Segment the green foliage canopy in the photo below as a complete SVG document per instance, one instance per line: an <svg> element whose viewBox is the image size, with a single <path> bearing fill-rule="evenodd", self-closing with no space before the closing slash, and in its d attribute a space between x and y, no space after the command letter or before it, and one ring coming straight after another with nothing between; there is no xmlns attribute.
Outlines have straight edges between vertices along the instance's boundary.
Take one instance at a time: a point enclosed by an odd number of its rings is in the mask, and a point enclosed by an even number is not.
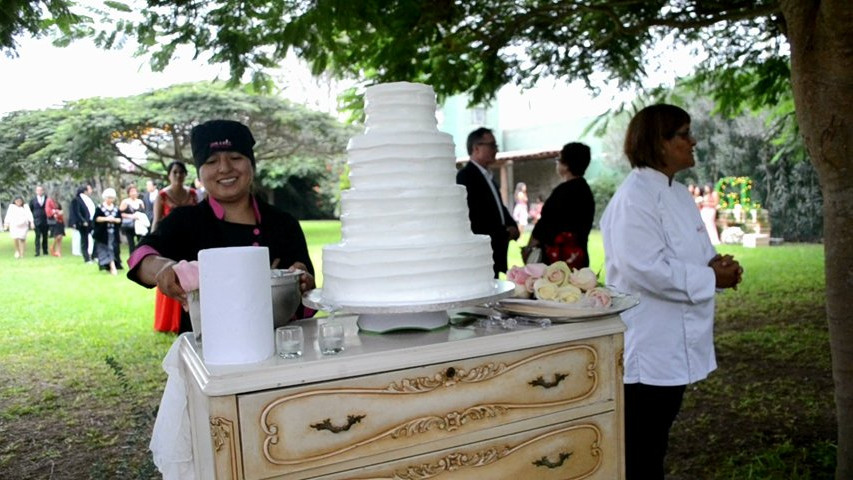
<svg viewBox="0 0 853 480"><path fill-rule="evenodd" d="M19 111L6 116L0 126L0 188L7 191L29 191L33 183L64 179L82 180L104 175L113 178L149 177L165 181L165 166L176 159L192 164L189 138L191 127L213 117L240 120L251 128L257 142L255 149L260 189L270 191L284 187L295 181L308 186L306 196L318 185L336 184L347 139L355 132L327 114L316 112L275 96L257 94L248 89L235 90L222 83L195 83L175 86L136 96L120 98L91 98L68 103L61 108L38 111ZM334 196L327 193L320 199L322 215L331 215ZM132 142L144 147L145 158L132 157L124 147Z"/></svg>
<svg viewBox="0 0 853 480"><path fill-rule="evenodd" d="M121 45L125 37L134 37L143 52L150 53L153 68L164 69L180 45L189 45L212 62L229 64L234 82L251 72L257 85L270 85L265 71L278 65L291 50L311 63L314 73L328 71L361 79L368 83L407 80L432 84L440 96L467 92L475 103L492 98L500 87L510 82L528 87L544 76L580 78L593 88L606 77L623 85L643 85L645 75L644 57L660 38L669 34L675 44L704 45L713 55L706 61L702 80L712 80L723 88L716 90L730 109L747 97L766 105L787 88L790 71L783 35L785 26L776 0L730 0L722 2L647 0L562 1L466 0L365 0L354 2L347 0L210 0L199 2L148 0L144 2L105 2L103 6L68 5L64 0L53 0L75 12L76 24L62 29L61 42L85 36L108 48ZM741 74L747 70L760 71L756 78Z"/></svg>

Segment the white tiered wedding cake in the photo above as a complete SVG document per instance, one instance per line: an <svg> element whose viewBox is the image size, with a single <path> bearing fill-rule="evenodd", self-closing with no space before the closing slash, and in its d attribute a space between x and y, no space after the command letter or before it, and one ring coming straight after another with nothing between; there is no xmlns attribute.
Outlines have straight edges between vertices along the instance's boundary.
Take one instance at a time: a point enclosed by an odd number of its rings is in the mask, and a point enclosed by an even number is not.
<svg viewBox="0 0 853 480"><path fill-rule="evenodd" d="M440 303L486 296L494 290L492 253L488 236L471 234L465 187L455 184L455 155L452 137L437 130L435 94L429 85L400 82L369 87L365 94L366 132L351 139L348 148L351 189L342 192L341 205L342 242L323 248L323 300L332 305L377 306Z"/></svg>

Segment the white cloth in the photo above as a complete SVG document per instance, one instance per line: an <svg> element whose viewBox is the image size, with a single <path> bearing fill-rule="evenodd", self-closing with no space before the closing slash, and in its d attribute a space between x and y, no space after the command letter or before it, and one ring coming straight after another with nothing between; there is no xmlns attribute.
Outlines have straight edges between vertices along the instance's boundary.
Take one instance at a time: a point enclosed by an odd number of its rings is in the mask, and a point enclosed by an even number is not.
<svg viewBox="0 0 853 480"><path fill-rule="evenodd" d="M147 234L150 226L150 222L147 216L144 211L137 211L133 214L134 218L134 233L137 235L143 236Z"/></svg>
<svg viewBox="0 0 853 480"><path fill-rule="evenodd" d="M7 209L6 216L4 220L4 227L9 230L11 239L26 239L27 233L30 226L34 221L33 216L28 205L19 206L13 202Z"/></svg>
<svg viewBox="0 0 853 480"><path fill-rule="evenodd" d="M194 480L195 476L188 404L188 390L179 365L179 354L181 337L178 337L163 360L162 366L168 377L155 422L149 447L152 452L153 460L165 480Z"/></svg>
<svg viewBox="0 0 853 480"><path fill-rule="evenodd" d="M716 254L692 197L684 185L674 181L670 184L667 176L651 168L633 169L610 201L601 220L601 228L604 240L606 276L607 282L618 290L640 295L640 305L621 314L626 325L624 359L624 382L663 386L686 385L703 379L716 368L713 340L715 276L708 263Z"/></svg>
<svg viewBox="0 0 853 480"><path fill-rule="evenodd" d="M487 169L477 163L473 161L472 162L484 176L492 192L501 218L502 224L506 224L503 205L493 180L493 174Z"/></svg>

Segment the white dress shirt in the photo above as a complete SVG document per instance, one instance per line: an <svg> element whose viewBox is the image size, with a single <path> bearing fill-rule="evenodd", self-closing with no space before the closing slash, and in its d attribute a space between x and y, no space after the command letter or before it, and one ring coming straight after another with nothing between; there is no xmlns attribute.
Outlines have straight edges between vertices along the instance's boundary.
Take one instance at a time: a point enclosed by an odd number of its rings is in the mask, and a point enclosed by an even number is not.
<svg viewBox="0 0 853 480"><path fill-rule="evenodd" d="M713 338L715 299L715 274L707 264L716 254L694 201L684 185L651 168L634 168L608 204L601 221L605 252L606 281L619 291L639 294L641 304L621 314L626 326L624 360L624 382L663 386L685 385L704 379L716 366Z"/></svg>
<svg viewBox="0 0 853 480"><path fill-rule="evenodd" d="M81 197L86 207L89 212L89 218L85 220L91 221L93 219L96 207L92 199L85 193L81 193L80 197Z"/></svg>

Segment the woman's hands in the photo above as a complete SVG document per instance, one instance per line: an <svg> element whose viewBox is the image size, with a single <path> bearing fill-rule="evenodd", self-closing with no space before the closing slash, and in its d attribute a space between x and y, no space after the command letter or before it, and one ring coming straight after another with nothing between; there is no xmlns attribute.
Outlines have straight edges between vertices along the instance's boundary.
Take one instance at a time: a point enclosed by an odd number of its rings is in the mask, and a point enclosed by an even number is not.
<svg viewBox="0 0 853 480"><path fill-rule="evenodd" d="M296 270L300 270L304 273L300 277L300 283L299 285L301 293L314 289L316 287L314 278L309 272L308 274L307 266L300 262L295 262L287 269L291 271Z"/></svg>
<svg viewBox="0 0 853 480"><path fill-rule="evenodd" d="M180 302L186 309L188 305L186 292L179 282L178 277L175 271L172 267L177 263L170 260L162 265L154 277L155 282L158 288L166 295Z"/></svg>
<svg viewBox="0 0 853 480"><path fill-rule="evenodd" d="M731 288L736 289L738 284L742 281L743 268L735 261L731 255L716 255L708 264L714 271L717 288Z"/></svg>

